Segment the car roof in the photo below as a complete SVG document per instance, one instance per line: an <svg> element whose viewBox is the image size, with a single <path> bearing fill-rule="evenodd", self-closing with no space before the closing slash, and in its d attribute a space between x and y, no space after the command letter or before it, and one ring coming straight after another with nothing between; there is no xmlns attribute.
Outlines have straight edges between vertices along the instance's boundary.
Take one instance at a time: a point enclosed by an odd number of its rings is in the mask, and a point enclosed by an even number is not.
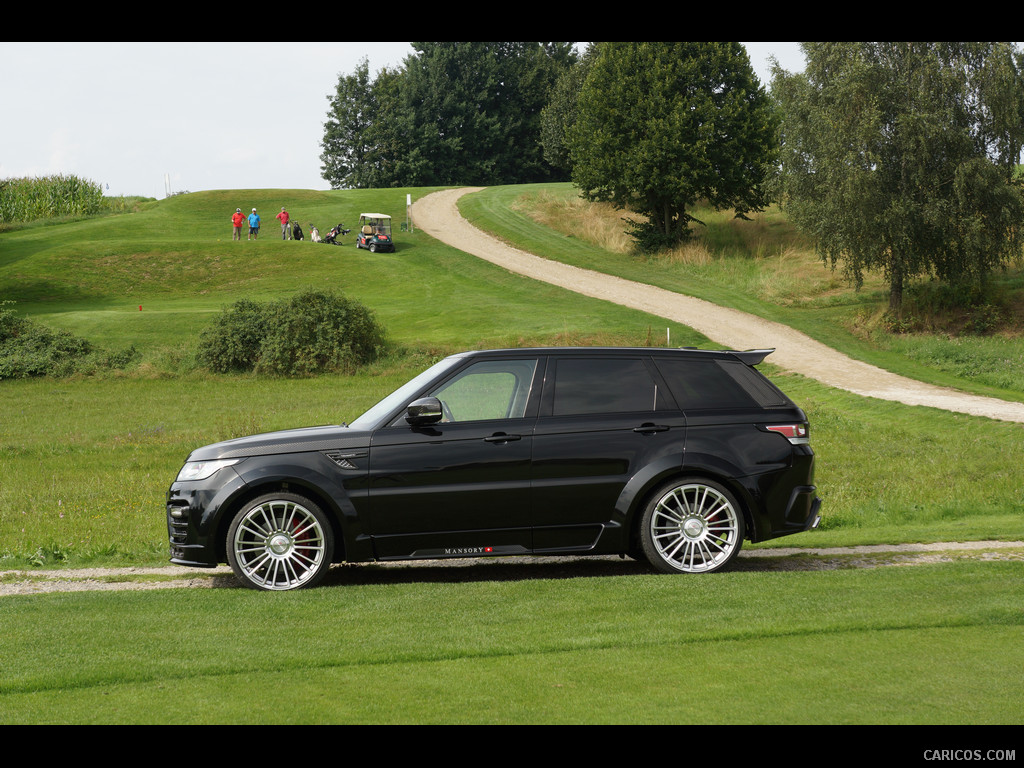
<svg viewBox="0 0 1024 768"><path fill-rule="evenodd" d="M464 351L451 356L457 357L523 356L532 355L601 355L638 354L673 357L709 357L713 358L730 357L737 359L749 366L759 365L775 349L735 350L705 350L687 347L680 348L642 347L536 347L534 348L518 348Z"/></svg>
<svg viewBox="0 0 1024 768"><path fill-rule="evenodd" d="M362 218L385 218L390 219L391 217L390 215L377 213L361 213L360 216Z"/></svg>

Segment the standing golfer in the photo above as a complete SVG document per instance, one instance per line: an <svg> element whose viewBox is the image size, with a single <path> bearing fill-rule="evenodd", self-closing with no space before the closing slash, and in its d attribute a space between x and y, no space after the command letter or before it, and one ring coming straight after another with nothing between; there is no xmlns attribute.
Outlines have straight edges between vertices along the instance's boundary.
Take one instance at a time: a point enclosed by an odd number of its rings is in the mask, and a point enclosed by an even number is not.
<svg viewBox="0 0 1024 768"><path fill-rule="evenodd" d="M280 213L276 217L281 223L282 240L287 240L291 238L291 231L289 225L289 214L283 206Z"/></svg>
<svg viewBox="0 0 1024 768"><path fill-rule="evenodd" d="M249 226L249 240L253 240L257 239L260 225L260 218L256 211L256 208L253 208L251 213L248 218Z"/></svg>
<svg viewBox="0 0 1024 768"><path fill-rule="evenodd" d="M235 212L232 217L233 231L233 241L236 240L240 241L240 237L243 225L247 219L238 207Z"/></svg>

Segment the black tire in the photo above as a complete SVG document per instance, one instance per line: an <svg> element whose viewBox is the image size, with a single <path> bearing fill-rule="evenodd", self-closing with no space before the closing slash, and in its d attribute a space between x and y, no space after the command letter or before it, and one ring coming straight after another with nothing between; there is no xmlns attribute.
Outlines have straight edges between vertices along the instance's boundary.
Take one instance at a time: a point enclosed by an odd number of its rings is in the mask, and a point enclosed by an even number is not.
<svg viewBox="0 0 1024 768"><path fill-rule="evenodd" d="M281 492L261 496L246 504L236 515L229 529L226 546L228 561L237 577L245 587L265 590L282 591L315 586L322 580L329 570L334 550L333 530L327 517L315 503L301 495Z"/></svg>
<svg viewBox="0 0 1024 768"><path fill-rule="evenodd" d="M720 484L706 479L687 478L673 481L662 486L653 494L643 513L640 532L644 554L654 568L664 573L710 573L726 567L741 550L744 534L744 522L741 508L732 494Z"/></svg>

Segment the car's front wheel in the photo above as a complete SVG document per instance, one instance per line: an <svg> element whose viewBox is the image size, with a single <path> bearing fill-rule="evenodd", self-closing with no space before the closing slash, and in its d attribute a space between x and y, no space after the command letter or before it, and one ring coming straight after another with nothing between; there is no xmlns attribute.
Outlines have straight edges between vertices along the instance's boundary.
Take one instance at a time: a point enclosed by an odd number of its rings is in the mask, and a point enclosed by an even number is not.
<svg viewBox="0 0 1024 768"><path fill-rule="evenodd" d="M737 502L727 489L711 480L690 480L673 481L660 488L652 497L645 510L641 523L641 540L645 556L657 570L667 573L705 573L719 570L727 565L740 551L744 533L743 517Z"/></svg>
<svg viewBox="0 0 1024 768"><path fill-rule="evenodd" d="M288 590L316 585L324 578L331 564L334 546L333 533L329 520L316 504L302 496L283 492L262 496L245 505L234 518L229 530L227 542L228 561L239 580L247 587L266 590Z"/></svg>

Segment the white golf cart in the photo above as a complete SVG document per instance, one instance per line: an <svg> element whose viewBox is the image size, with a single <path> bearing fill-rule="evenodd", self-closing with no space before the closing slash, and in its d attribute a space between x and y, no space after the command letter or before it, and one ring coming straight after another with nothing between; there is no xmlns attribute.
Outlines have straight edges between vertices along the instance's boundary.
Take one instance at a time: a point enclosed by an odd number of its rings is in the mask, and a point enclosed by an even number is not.
<svg viewBox="0 0 1024 768"><path fill-rule="evenodd" d="M391 228L391 216L378 213L362 213L358 224L356 244L358 248L365 248L373 252L394 252L395 248Z"/></svg>

